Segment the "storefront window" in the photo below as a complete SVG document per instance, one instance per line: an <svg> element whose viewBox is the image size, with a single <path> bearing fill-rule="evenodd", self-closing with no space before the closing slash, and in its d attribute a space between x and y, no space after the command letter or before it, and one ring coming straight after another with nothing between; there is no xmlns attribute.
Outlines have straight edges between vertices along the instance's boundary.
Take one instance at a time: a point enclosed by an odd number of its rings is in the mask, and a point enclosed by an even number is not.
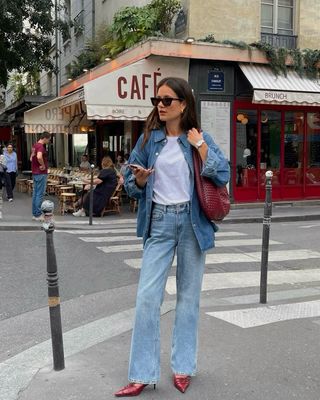
<svg viewBox="0 0 320 400"><path fill-rule="evenodd" d="M83 154L87 154L88 146L88 135L86 134L74 134L72 135L73 143L73 166L78 168L81 162L81 157Z"/></svg>
<svg viewBox="0 0 320 400"><path fill-rule="evenodd" d="M306 185L320 185L320 113L307 113L307 157L306 180Z"/></svg>
<svg viewBox="0 0 320 400"><path fill-rule="evenodd" d="M267 169L272 170L273 172L273 179L272 181L273 185L280 185L280 153L281 145L280 147L281 119L281 112L275 111L267 110L265 111L261 111L261 136L260 159L260 165L261 177L260 181L261 185L265 186L265 173Z"/></svg>
<svg viewBox="0 0 320 400"><path fill-rule="evenodd" d="M302 168L303 160L303 142L304 120L304 112L285 112L284 158L284 185L298 185L302 184L303 178Z"/></svg>
<svg viewBox="0 0 320 400"><path fill-rule="evenodd" d="M257 146L257 110L238 110L237 115L237 120L236 127L237 125L236 148L236 166L237 172L236 185L245 187L252 186L257 186L257 156L256 152Z"/></svg>

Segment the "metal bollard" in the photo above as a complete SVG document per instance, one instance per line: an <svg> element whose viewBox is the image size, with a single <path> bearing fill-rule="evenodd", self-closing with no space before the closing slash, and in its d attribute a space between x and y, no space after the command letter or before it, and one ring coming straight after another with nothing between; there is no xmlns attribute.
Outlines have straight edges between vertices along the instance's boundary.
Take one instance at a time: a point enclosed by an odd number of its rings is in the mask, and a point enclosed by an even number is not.
<svg viewBox="0 0 320 400"><path fill-rule="evenodd" d="M92 225L93 209L93 178L94 168L94 164L91 164L91 173L90 182L89 205L89 225Z"/></svg>
<svg viewBox="0 0 320 400"><path fill-rule="evenodd" d="M268 263L269 241L270 228L272 211L272 178L273 174L272 171L267 171L265 175L266 175L266 192L264 209L263 226L262 242L261 265L260 288L260 303L266 304L267 300L267 283Z"/></svg>
<svg viewBox="0 0 320 400"><path fill-rule="evenodd" d="M41 208L44 215L43 229L45 230L46 234L47 262L47 272L48 294L48 301L50 316L50 322L52 342L53 360L54 370L58 371L65 368L63 341L60 307L60 302L57 267L53 238L54 225L53 218L53 213L54 205L52 201L47 200L42 203Z"/></svg>

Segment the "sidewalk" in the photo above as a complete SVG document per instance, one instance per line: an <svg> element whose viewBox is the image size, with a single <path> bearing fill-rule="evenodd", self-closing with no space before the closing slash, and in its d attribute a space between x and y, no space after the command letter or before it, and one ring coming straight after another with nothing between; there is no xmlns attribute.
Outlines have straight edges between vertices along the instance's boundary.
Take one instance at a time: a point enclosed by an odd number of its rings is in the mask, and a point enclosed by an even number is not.
<svg viewBox="0 0 320 400"><path fill-rule="evenodd" d="M16 192L14 202L10 203L4 200L0 212L0 230L36 230L41 229L42 224L31 220L32 216L31 211L31 196L25 193ZM303 220L320 220L320 200L280 202L273 203L273 207L272 222L294 221ZM108 225L114 221L121 219L136 219L136 214L129 211L129 205L125 203L122 207L122 215L112 214L99 218L93 218L93 225L90 227L88 217L84 218L77 218L69 214L62 216L58 214L58 205L55 196L48 196L44 199L52 200L55 204L55 220L57 229L85 229L96 228L100 226ZM222 223L241 223L262 222L264 211L264 203L246 203L244 204L232 204L230 213Z"/></svg>

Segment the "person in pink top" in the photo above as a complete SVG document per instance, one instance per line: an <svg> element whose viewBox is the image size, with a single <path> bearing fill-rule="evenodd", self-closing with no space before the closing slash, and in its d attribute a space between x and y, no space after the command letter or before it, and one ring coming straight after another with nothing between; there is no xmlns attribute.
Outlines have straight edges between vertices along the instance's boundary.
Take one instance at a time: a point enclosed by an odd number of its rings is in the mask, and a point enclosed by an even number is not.
<svg viewBox="0 0 320 400"><path fill-rule="evenodd" d="M32 150L30 158L33 177L33 185L32 208L33 220L41 220L41 205L46 188L47 179L48 171L48 164L47 153L45 145L49 143L51 139L51 133L44 131L41 135L39 140L32 146Z"/></svg>

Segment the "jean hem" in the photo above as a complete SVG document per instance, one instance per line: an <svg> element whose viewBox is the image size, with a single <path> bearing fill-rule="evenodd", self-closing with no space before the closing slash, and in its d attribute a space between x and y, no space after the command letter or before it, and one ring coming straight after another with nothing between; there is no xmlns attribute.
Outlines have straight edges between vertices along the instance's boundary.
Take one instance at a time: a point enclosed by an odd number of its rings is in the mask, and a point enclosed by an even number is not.
<svg viewBox="0 0 320 400"><path fill-rule="evenodd" d="M129 379L129 382L134 383L145 384L149 385L150 384L155 384L159 381L155 380L151 380L147 381L149 380L133 379Z"/></svg>
<svg viewBox="0 0 320 400"><path fill-rule="evenodd" d="M176 375L181 375L192 376L196 376L196 372L194 371L190 373L178 371L173 371L173 374Z"/></svg>

